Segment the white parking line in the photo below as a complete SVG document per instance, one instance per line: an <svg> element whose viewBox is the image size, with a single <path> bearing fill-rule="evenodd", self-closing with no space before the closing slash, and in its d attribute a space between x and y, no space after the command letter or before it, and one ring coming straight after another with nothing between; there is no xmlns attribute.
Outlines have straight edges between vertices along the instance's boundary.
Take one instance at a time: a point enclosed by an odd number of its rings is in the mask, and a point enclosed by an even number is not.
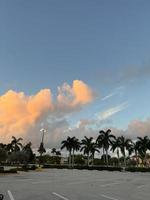
<svg viewBox="0 0 150 200"><path fill-rule="evenodd" d="M148 185L141 185L137 187L139 189L144 187Z"/></svg>
<svg viewBox="0 0 150 200"><path fill-rule="evenodd" d="M8 190L8 194L10 198L10 200L14 200L14 198L11 192L11 191Z"/></svg>
<svg viewBox="0 0 150 200"><path fill-rule="evenodd" d="M110 183L102 185L99 186L103 187L110 186L121 184L123 182L119 182L115 183Z"/></svg>
<svg viewBox="0 0 150 200"><path fill-rule="evenodd" d="M110 200L118 200L118 199L105 195L100 195L103 197Z"/></svg>
<svg viewBox="0 0 150 200"><path fill-rule="evenodd" d="M55 192L52 193L52 194L64 200L69 200L69 199Z"/></svg>

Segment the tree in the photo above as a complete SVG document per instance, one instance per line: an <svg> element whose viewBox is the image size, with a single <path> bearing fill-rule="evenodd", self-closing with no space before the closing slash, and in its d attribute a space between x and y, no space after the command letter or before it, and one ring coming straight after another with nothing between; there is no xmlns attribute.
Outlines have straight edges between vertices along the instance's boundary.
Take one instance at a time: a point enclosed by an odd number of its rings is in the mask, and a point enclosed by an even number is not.
<svg viewBox="0 0 150 200"><path fill-rule="evenodd" d="M68 162L69 160L69 165L70 167L72 162L71 161L73 147L73 143L74 137L72 138L68 136L67 139L62 141L61 144L61 146L62 144L61 149L67 148L66 149L69 153L69 157Z"/></svg>
<svg viewBox="0 0 150 200"><path fill-rule="evenodd" d="M146 153L149 148L150 151L150 141L148 137L146 135L145 137L141 138L143 137L136 137L139 139L137 140L138 152L139 154L142 159L142 163L145 164L146 164Z"/></svg>
<svg viewBox="0 0 150 200"><path fill-rule="evenodd" d="M72 167L74 167L74 157L75 151L79 151L81 145L79 141L80 140L75 137L73 137L72 140L73 153L72 158Z"/></svg>
<svg viewBox="0 0 150 200"><path fill-rule="evenodd" d="M119 152L120 144L119 138L115 138L115 140L111 142L111 151L113 151L113 154L116 150L118 160L118 164L119 164L120 156Z"/></svg>
<svg viewBox="0 0 150 200"><path fill-rule="evenodd" d="M98 146L94 141L91 145L91 150L89 151L91 151L92 165L94 164L94 160L95 154L96 152L100 153L100 149L99 151Z"/></svg>
<svg viewBox="0 0 150 200"><path fill-rule="evenodd" d="M7 153L5 149L6 148L1 148L0 146L0 163L3 162L5 162L7 158Z"/></svg>
<svg viewBox="0 0 150 200"><path fill-rule="evenodd" d="M56 151L56 156L61 156L61 152L60 151Z"/></svg>
<svg viewBox="0 0 150 200"><path fill-rule="evenodd" d="M120 149L124 159L124 166L126 166L126 150L128 149L129 145L133 144L131 143L133 142L129 139L127 139L123 136L119 137L118 138L120 145Z"/></svg>
<svg viewBox="0 0 150 200"><path fill-rule="evenodd" d="M51 153L54 155L52 156L56 155L57 150L55 149L57 148L52 148Z"/></svg>
<svg viewBox="0 0 150 200"><path fill-rule="evenodd" d="M43 153L47 152L46 151L44 147L44 145L45 144L41 143L39 148L38 151L40 155L41 158L43 154Z"/></svg>
<svg viewBox="0 0 150 200"><path fill-rule="evenodd" d="M93 137L88 138L88 137L85 136L83 140L82 138L81 144L81 148L80 151L83 151L84 155L87 155L87 164L89 167L90 161L90 156L92 148L93 142Z"/></svg>
<svg viewBox="0 0 150 200"><path fill-rule="evenodd" d="M106 131L103 130L99 131L100 134L97 139L97 143L100 148L102 147L103 149L103 155L105 150L106 156L106 163L108 167L108 152L109 148L112 143L113 140L115 140L115 136L111 134L111 130L109 129Z"/></svg>
<svg viewBox="0 0 150 200"><path fill-rule="evenodd" d="M40 154L39 159L39 167L42 162L42 157L43 153L47 152L46 151L44 147L43 141L42 143L41 141L40 146L38 150L39 154Z"/></svg>
<svg viewBox="0 0 150 200"><path fill-rule="evenodd" d="M31 145L32 147L32 143L30 142L28 143L24 146L22 151L27 155L27 162L31 162L35 160L35 155L32 150Z"/></svg>
<svg viewBox="0 0 150 200"><path fill-rule="evenodd" d="M12 139L10 147L11 147L12 151L16 151L14 152L20 151L22 147L22 143L20 142L24 139L20 138L17 139L15 136L12 136Z"/></svg>

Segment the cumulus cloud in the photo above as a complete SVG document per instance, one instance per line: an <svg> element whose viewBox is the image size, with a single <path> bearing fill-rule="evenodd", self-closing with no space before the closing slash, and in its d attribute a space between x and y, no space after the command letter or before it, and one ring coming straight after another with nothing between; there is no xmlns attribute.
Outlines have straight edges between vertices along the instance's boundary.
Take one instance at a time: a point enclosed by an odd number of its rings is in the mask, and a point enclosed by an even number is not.
<svg viewBox="0 0 150 200"><path fill-rule="evenodd" d="M68 113L73 112L80 109L85 105L89 103L94 100L94 95L92 89L86 84L82 81L78 80L74 80L72 86L71 86L66 83L61 87L58 88L58 94L55 102L52 98L52 93L50 89L44 89L38 92L37 94L30 96L25 95L23 92L18 92L10 90L0 97L0 140L4 141L8 141L12 135L19 137L21 136L25 138L31 138L35 139L37 135L37 130L43 121L50 129L52 117L50 121L48 116L57 117L53 121L53 131L55 130L56 134L54 140L58 136L58 132L60 132L59 126L61 117ZM63 122L61 128L67 123ZM62 113L59 117L58 113ZM54 127L55 123L58 127ZM59 121L56 120L59 119Z"/></svg>
<svg viewBox="0 0 150 200"><path fill-rule="evenodd" d="M130 122L127 127L126 129L120 129L113 127L109 127L112 131L114 135L119 136L123 135L124 136L127 138L130 138L134 140L138 137L150 136L150 120L149 118L144 121L136 119L131 121Z"/></svg>
<svg viewBox="0 0 150 200"><path fill-rule="evenodd" d="M94 98L94 94L90 87L82 81L80 80L74 80L72 86L66 83L64 83L62 87L58 87L58 94L57 98L58 104L59 107L64 109L65 106L68 107L72 108L78 106L84 105L91 102Z"/></svg>
<svg viewBox="0 0 150 200"><path fill-rule="evenodd" d="M137 120L132 120L129 124L127 129L125 133L130 137L135 138L138 136L140 136L141 137L146 135L150 136L150 119L148 119L144 121L143 121L136 119Z"/></svg>
<svg viewBox="0 0 150 200"><path fill-rule="evenodd" d="M17 135L17 136L26 134L26 133L30 127L35 125L39 118L49 110L53 110L52 99L51 91L48 89L44 89L39 92L33 96L27 96L22 92L18 93L14 91L10 90L5 94L0 97L0 135L1 139L7 139L11 137L13 135Z"/></svg>

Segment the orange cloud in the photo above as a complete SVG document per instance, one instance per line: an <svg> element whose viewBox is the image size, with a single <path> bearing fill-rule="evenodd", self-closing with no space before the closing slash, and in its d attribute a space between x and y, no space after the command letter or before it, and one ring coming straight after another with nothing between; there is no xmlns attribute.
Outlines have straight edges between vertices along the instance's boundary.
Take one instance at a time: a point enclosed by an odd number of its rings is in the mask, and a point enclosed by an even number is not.
<svg viewBox="0 0 150 200"><path fill-rule="evenodd" d="M6 141L10 140L11 136L13 135L18 137L22 136L23 138L27 136L31 129L34 130L39 122L46 120L45 116L49 115L58 117L60 112L63 116L67 113L72 112L81 108L81 106L91 102L94 97L92 90L83 81L75 80L71 86L66 83L58 89L57 101L53 104L52 98L52 94L50 89L44 89L40 91L36 94L32 96L28 96L21 92L17 92L10 90L6 93L0 97L0 140ZM36 130L35 132L34 134L36 134Z"/></svg>
<svg viewBox="0 0 150 200"><path fill-rule="evenodd" d="M93 92L89 86L87 85L82 81L78 80L74 80L73 82L73 86L72 87L73 93L75 97L74 102L73 100L73 104L85 104L89 103L93 100L94 96Z"/></svg>
<svg viewBox="0 0 150 200"><path fill-rule="evenodd" d="M52 101L51 92L49 89L45 89L40 91L40 92L33 96L27 96L22 92L18 93L14 91L11 90L7 92L7 93L0 97L0 134L1 138L5 139L9 138L13 135L17 135L19 136L25 134L31 126L33 126L36 122L41 116L43 114L48 110L53 109Z"/></svg>
<svg viewBox="0 0 150 200"><path fill-rule="evenodd" d="M83 81L79 80L74 80L72 86L71 86L66 83L64 83L62 87L58 87L58 94L57 99L60 107L65 106L73 108L74 107L79 106L92 102L95 96L91 88L86 84Z"/></svg>

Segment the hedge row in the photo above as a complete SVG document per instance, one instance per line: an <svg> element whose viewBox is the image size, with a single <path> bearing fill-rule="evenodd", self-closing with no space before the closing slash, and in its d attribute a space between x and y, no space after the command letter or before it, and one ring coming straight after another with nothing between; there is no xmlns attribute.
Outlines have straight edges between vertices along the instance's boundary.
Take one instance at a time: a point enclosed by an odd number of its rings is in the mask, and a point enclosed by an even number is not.
<svg viewBox="0 0 150 200"><path fill-rule="evenodd" d="M123 169L120 167L113 167L99 166L88 166L90 167L86 166L78 166L70 167L67 165L43 165L43 168L49 168L53 169L51 168L60 169L72 169L87 170L96 170L103 171L101 170L116 171L120 171Z"/></svg>
<svg viewBox="0 0 150 200"><path fill-rule="evenodd" d="M150 168L140 167L129 167L125 169L125 171L130 172L150 172Z"/></svg>

